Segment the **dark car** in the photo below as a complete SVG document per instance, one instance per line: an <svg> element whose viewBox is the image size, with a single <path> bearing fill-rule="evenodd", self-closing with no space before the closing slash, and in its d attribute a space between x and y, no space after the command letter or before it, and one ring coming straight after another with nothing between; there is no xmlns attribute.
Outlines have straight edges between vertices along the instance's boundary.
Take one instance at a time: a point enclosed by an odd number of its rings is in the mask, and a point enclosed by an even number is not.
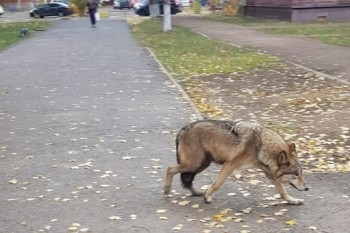
<svg viewBox="0 0 350 233"><path fill-rule="evenodd" d="M116 9L121 9L125 8L130 9L132 8L132 6L129 0L114 0L114 3L113 8Z"/></svg>
<svg viewBox="0 0 350 233"><path fill-rule="evenodd" d="M66 4L57 2L53 2L55 3L51 3L39 5L33 9L29 12L30 17L38 17L43 18L47 16L57 16L62 17L68 15L70 15L72 12L70 6Z"/></svg>
<svg viewBox="0 0 350 233"><path fill-rule="evenodd" d="M150 1L146 0L142 2L135 7L135 13L140 16L148 16L150 15L149 6L149 2ZM171 5L170 6L171 10L171 14L173 15L178 13L181 12L180 6L175 3L176 2L172 0L170 1ZM163 14L163 1L161 0L159 1L160 13L161 14Z"/></svg>

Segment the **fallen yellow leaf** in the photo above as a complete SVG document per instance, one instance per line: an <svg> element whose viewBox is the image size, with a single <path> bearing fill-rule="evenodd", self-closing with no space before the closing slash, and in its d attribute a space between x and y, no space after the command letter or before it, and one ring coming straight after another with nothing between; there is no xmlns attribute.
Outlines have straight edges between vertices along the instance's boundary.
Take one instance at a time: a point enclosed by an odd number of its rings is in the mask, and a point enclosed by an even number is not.
<svg viewBox="0 0 350 233"><path fill-rule="evenodd" d="M222 221L223 219L223 215L219 214L215 215L214 216L215 221Z"/></svg>
<svg viewBox="0 0 350 233"><path fill-rule="evenodd" d="M292 226L297 224L297 223L296 219L292 219L288 221L286 221L286 224Z"/></svg>

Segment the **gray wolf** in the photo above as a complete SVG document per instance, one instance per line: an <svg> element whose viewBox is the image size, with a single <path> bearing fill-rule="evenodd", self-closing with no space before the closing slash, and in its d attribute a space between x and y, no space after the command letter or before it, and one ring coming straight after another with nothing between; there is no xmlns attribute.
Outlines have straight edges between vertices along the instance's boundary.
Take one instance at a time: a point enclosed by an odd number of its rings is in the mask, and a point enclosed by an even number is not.
<svg viewBox="0 0 350 233"><path fill-rule="evenodd" d="M165 180L164 193L166 195L170 194L172 179L175 174L180 173L182 185L185 189L189 189L194 196L204 196L204 201L209 204L212 200L212 194L221 187L226 179L233 171L250 168L257 168L261 169L270 181L274 184L277 191L289 204L296 205L302 204L304 200L295 198L289 195L285 189L282 183L288 183L301 192L309 190L303 178L302 168L298 160L296 151L296 147L294 143L289 144L275 131L265 126L258 123L240 121L239 122L212 120L201 120L192 123L182 128L178 133L176 139L176 154L178 166L168 167ZM196 175L201 172L209 166L213 162L223 165L216 180L205 193L196 191L193 186L193 182Z"/></svg>

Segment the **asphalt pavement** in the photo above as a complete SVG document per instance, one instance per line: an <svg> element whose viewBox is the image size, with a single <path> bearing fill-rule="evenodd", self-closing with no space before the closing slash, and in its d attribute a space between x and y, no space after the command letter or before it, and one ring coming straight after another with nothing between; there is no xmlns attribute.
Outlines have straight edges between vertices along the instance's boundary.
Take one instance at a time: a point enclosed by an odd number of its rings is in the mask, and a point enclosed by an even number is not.
<svg viewBox="0 0 350 233"><path fill-rule="evenodd" d="M151 54L134 40L123 16L99 21L97 28L92 28L87 18L58 21L51 29L39 33L0 53L0 173L0 233L52 232L196 232L347 232L350 226L346 216L350 215L349 200L348 173L336 174L307 174L306 178L312 188L308 193L289 190L294 196L305 199L305 206L287 206L274 196L275 192L268 181L259 174L249 173L248 178L241 180L230 178L225 186L216 193L212 204L204 204L202 198L189 196L180 186L178 176L174 178L172 197L167 198L162 195L163 179L167 167L176 163L174 141L177 131L186 124L198 118L196 111L181 90L161 68ZM218 167L213 166L197 178L196 186L204 188L214 180Z"/></svg>
<svg viewBox="0 0 350 233"><path fill-rule="evenodd" d="M153 226L154 221L146 217L152 214L156 217L156 208L163 199L160 180L163 176L163 168L170 161L175 162L174 147L174 132L184 125L190 122L194 112L191 105L161 69L147 50L136 43L125 20L102 20L95 29L90 26L88 18L60 21L47 31L36 34L0 54L0 94L1 98L0 119L1 132L0 137L1 158L0 232L37 232L41 230L53 232L65 232L71 227L81 225L78 229L87 229L93 232L119 232L138 231L147 224L161 229L167 226L167 221ZM148 219L141 225L130 219L133 214L139 219ZM122 220L109 220L114 216L122 217Z"/></svg>

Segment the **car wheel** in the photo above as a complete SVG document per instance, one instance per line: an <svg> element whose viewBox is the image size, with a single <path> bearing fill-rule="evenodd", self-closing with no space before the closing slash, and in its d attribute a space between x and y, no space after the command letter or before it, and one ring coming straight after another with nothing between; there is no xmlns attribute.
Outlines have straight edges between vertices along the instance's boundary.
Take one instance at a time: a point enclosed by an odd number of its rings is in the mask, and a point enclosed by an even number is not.
<svg viewBox="0 0 350 233"><path fill-rule="evenodd" d="M64 14L61 10L59 13L58 11L58 16L61 17L65 16L64 15Z"/></svg>
<svg viewBox="0 0 350 233"><path fill-rule="evenodd" d="M39 15L40 18L44 18L44 16L43 15Z"/></svg>
<svg viewBox="0 0 350 233"><path fill-rule="evenodd" d="M140 11L139 9L138 15L143 16L147 16L146 10L145 9L141 9Z"/></svg>

